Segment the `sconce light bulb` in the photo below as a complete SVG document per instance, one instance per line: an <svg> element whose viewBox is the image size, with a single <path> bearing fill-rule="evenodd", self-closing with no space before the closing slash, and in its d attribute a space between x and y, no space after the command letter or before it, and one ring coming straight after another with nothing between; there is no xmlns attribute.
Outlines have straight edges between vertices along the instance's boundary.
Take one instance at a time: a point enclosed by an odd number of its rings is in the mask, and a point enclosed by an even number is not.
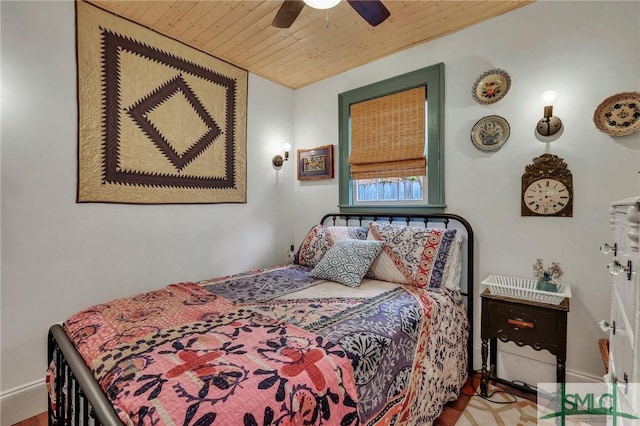
<svg viewBox="0 0 640 426"><path fill-rule="evenodd" d="M545 92L541 95L541 99L544 101L544 105L548 106L549 105L553 105L557 99L558 97L558 93L552 90L550 90Z"/></svg>
<svg viewBox="0 0 640 426"><path fill-rule="evenodd" d="M289 143L285 143L284 142L283 147L284 152L289 152L291 149L291 144Z"/></svg>

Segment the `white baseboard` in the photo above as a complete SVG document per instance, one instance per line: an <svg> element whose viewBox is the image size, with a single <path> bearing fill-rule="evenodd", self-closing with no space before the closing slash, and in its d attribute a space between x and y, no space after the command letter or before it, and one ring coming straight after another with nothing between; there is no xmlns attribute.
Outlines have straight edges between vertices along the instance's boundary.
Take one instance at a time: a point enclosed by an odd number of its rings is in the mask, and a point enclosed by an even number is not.
<svg viewBox="0 0 640 426"><path fill-rule="evenodd" d="M43 380L39 380L5 392L0 395L0 426L9 426L39 414L47 411L47 394L45 384Z"/></svg>
<svg viewBox="0 0 640 426"><path fill-rule="evenodd" d="M520 381L534 386L538 383L552 383L556 381L556 370L555 357L547 352L539 352L532 349L528 351L524 348L518 348L518 353L511 352L507 350L498 350L498 377L512 381ZM602 382L604 377L568 369L566 371L566 383L587 383ZM480 356L481 350L480 346L474 346L474 369L479 370L482 362Z"/></svg>
<svg viewBox="0 0 640 426"><path fill-rule="evenodd" d="M588 374L570 370L567 370L567 383L586 383L603 382L605 376L595 376Z"/></svg>

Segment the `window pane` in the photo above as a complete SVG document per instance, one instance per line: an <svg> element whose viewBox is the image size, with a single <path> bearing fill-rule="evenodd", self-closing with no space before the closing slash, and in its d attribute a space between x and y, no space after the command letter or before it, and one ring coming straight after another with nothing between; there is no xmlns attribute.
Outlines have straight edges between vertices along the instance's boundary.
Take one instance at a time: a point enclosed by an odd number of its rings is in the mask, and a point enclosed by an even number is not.
<svg viewBox="0 0 640 426"><path fill-rule="evenodd" d="M376 179L362 179L356 181L357 185L357 201L377 201L377 184Z"/></svg>
<svg viewBox="0 0 640 426"><path fill-rule="evenodd" d="M401 178L399 184L399 200L423 200L423 177L418 177L414 176L414 177Z"/></svg>
<svg viewBox="0 0 640 426"><path fill-rule="evenodd" d="M396 178L362 179L353 181L356 189L356 202L391 201L408 202L426 200L426 194L424 194L424 176L416 176L418 177Z"/></svg>
<svg viewBox="0 0 640 426"><path fill-rule="evenodd" d="M378 180L378 200L398 200L398 178L383 178Z"/></svg>

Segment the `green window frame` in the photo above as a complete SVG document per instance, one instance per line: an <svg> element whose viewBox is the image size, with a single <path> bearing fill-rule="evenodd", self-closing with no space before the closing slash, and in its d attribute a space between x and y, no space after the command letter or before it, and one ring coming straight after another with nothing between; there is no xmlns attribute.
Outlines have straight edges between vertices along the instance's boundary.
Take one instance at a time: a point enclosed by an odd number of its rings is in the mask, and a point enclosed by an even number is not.
<svg viewBox="0 0 640 426"><path fill-rule="evenodd" d="M359 212L366 213L371 211L404 213L417 212L443 212L446 207L444 193L444 64L440 63L431 66L345 92L339 94L339 208L341 212L348 213ZM353 204L354 195L352 190L351 179L348 160L350 152L350 105L356 103L414 88L421 86L427 86L427 114L427 199L425 204L400 206L396 205L384 205L366 206Z"/></svg>

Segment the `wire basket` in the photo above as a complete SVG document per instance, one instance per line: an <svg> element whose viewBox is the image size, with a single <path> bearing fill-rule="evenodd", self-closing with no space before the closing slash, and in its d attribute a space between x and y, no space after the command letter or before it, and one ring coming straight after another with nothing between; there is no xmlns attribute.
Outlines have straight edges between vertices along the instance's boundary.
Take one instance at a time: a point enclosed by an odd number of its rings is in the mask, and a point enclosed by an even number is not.
<svg viewBox="0 0 640 426"><path fill-rule="evenodd" d="M558 292L552 292L537 290L537 281L533 279L494 275L490 275L480 283L488 286L490 293L498 295L556 305L560 304L564 298L571 298L571 290L568 284L557 284Z"/></svg>

